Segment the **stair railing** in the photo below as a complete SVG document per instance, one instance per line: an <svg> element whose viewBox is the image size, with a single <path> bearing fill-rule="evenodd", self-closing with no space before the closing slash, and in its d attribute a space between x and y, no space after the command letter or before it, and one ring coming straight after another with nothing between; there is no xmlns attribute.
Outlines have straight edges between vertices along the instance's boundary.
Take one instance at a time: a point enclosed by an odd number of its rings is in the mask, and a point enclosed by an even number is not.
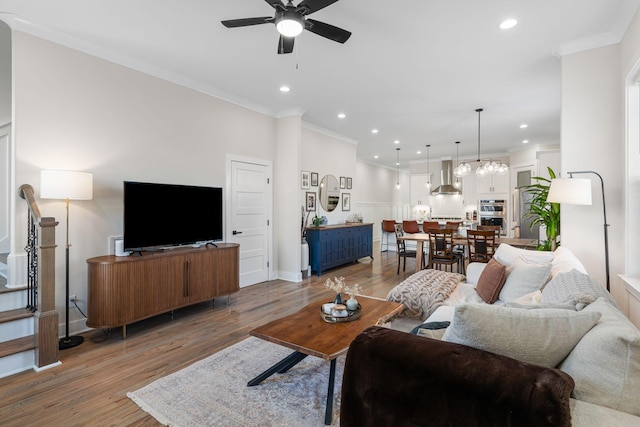
<svg viewBox="0 0 640 427"><path fill-rule="evenodd" d="M34 311L35 326L34 343L36 351L35 363L39 368L57 363L59 358L58 313L55 309L55 228L59 223L52 217L42 217L35 199L33 187L27 183L19 187L19 196L26 200L28 207L28 214L27 245L25 249L28 259L28 273L27 282L28 288L27 309Z"/></svg>

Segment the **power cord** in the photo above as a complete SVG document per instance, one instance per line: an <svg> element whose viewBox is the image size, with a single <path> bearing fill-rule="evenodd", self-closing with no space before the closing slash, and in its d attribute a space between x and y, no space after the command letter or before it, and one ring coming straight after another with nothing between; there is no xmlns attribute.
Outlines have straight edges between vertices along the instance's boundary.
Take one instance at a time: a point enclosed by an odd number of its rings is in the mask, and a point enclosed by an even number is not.
<svg viewBox="0 0 640 427"><path fill-rule="evenodd" d="M103 336L101 337L95 336L95 335L90 338L94 343L98 343L103 342L109 339L110 339L111 335L112 329L108 328L109 329L102 329Z"/></svg>
<svg viewBox="0 0 640 427"><path fill-rule="evenodd" d="M77 299L76 301L75 297L72 301L75 307L76 308L77 308L81 315L85 318L87 318L86 314L81 310L77 303Z"/></svg>

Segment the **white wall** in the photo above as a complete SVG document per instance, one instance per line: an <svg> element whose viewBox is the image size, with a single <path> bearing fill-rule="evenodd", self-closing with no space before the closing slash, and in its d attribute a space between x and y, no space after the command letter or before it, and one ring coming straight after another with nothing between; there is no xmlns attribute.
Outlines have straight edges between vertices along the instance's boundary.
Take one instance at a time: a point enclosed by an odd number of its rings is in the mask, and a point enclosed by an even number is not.
<svg viewBox="0 0 640 427"><path fill-rule="evenodd" d="M356 153L357 145L353 142L330 135L307 125L302 128L302 170L318 173L318 183L326 175L332 175L338 180L342 177L352 177L352 189L341 189L341 203L343 193L349 193L351 198L350 211L343 211L340 204L331 213L324 210L319 202L319 187L312 186L308 189L301 189L299 174L298 176L298 188L300 192L300 206L304 205L306 192L316 192L317 202L317 212L312 212L309 218L309 224L315 213L319 216L326 216L329 224L342 224L351 215L357 212L356 204L360 197L361 180L356 177Z"/></svg>
<svg viewBox="0 0 640 427"><path fill-rule="evenodd" d="M624 202L623 197L624 179L624 139L623 88L620 61L620 45L613 45L562 57L562 121L561 168L563 172L592 170L602 175L605 185L607 217L610 224L609 233L611 292L621 306L626 306L626 296L616 276L624 271ZM562 205L561 244L571 249L587 268L588 272L604 286L605 282L604 236L602 195L599 179L592 175L582 175L578 177L592 179L593 206Z"/></svg>
<svg viewBox="0 0 640 427"><path fill-rule="evenodd" d="M300 237L299 224L300 212L297 204L292 202L297 201L296 191L299 187L299 166L301 162L301 116L298 114L278 119L277 163L281 166L276 169L274 185L275 189L275 205L273 222L275 227L274 237L277 243L275 248L278 270L277 277L292 281L300 281L302 278L300 266Z"/></svg>
<svg viewBox="0 0 640 427"><path fill-rule="evenodd" d="M358 191L357 210L363 214L365 222L374 222L373 233L374 240L379 240L381 236L381 224L383 219L393 219L397 221L410 218L413 214L410 205L410 175L401 171L399 175L400 188L395 187L398 180L396 169L389 167L380 167L366 162L358 161L356 167L356 176L359 184Z"/></svg>
<svg viewBox="0 0 640 427"><path fill-rule="evenodd" d="M39 199L40 169L68 169L88 171L94 173L94 200L71 202L70 240L71 244L71 293L86 302L86 259L108 253L108 236L122 234L122 180L217 186L225 185L225 157L229 154L273 161L276 169L276 119L203 94L20 32L14 32L15 121L14 125L16 152L15 187L29 182L34 188ZM55 216L61 223L57 229L57 310L64 310L64 265L65 213L63 201L39 200L43 216ZM21 251L24 246L26 209L24 201L15 196L17 206L14 251ZM83 320L72 309L72 332L82 328ZM160 209L149 214L163 220L163 214ZM297 197L291 192L292 206L297 205ZM274 206L274 215L278 216L278 206Z"/></svg>

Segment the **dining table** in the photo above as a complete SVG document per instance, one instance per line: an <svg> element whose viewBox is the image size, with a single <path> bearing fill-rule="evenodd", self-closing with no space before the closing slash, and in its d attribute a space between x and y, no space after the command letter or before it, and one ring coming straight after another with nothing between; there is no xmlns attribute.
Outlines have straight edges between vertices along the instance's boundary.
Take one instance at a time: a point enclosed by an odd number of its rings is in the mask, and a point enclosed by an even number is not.
<svg viewBox="0 0 640 427"><path fill-rule="evenodd" d="M396 238L399 240L404 241L416 241L416 272L427 267L431 263L427 260L427 265L423 264L425 245L425 241L428 244L430 236L428 233L408 233ZM496 239L496 245L498 246L503 243L516 247L533 250L537 248L538 243L536 239L526 239L516 238L500 237ZM468 243L467 237L458 234L453 236L453 245L461 245L466 247Z"/></svg>

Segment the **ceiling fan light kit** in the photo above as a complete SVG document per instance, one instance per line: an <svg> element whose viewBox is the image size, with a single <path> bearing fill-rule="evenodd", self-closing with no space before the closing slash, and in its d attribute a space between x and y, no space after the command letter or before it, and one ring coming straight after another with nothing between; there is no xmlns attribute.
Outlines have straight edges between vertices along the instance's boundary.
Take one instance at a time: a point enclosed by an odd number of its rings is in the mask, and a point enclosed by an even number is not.
<svg viewBox="0 0 640 427"><path fill-rule="evenodd" d="M287 11L282 13L280 17L276 19L276 27L279 33L286 37L295 37L302 33L304 26L304 19L300 16L294 12Z"/></svg>
<svg viewBox="0 0 640 427"><path fill-rule="evenodd" d="M293 52L294 41L295 37L301 34L303 30L307 30L313 33L340 43L345 43L351 35L351 32L345 30L326 23L307 18L305 17L334 3L339 0L303 0L296 6L289 0L286 5L280 0L265 0L268 4L274 8L276 12L274 17L267 17L245 18L220 21L226 28L233 28L270 23L274 23L280 35L278 43L278 54L285 54Z"/></svg>

